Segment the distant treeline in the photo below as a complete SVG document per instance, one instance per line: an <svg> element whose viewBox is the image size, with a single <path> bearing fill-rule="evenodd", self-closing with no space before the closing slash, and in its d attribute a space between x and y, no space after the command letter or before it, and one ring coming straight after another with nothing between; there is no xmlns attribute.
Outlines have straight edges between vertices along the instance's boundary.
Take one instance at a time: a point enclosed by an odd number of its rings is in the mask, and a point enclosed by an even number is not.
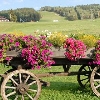
<svg viewBox="0 0 100 100"><path fill-rule="evenodd" d="M61 6L56 7L52 7L48 6L43 7L42 6L40 10L43 11L55 12L55 13L59 14L59 15L64 17L68 20L73 21L71 20L76 20L89 19L93 19L100 18L100 4L91 4L89 5L78 5L74 7L59 7Z"/></svg>
<svg viewBox="0 0 100 100"><path fill-rule="evenodd" d="M0 11L0 16L4 16L5 17L11 21L16 22L26 22L35 21L33 22L39 21L41 17L40 13L35 10L32 8L18 8L20 9L11 10L13 9L9 10L6 10Z"/></svg>
<svg viewBox="0 0 100 100"><path fill-rule="evenodd" d="M63 17L65 17L65 19L71 21L76 20L89 19L93 19L100 18L100 4L91 4L89 5L78 5L74 7L73 6L71 7L59 7L61 6L56 7L52 7L48 6L42 7L41 6L40 11L45 11L54 12L58 14ZM35 22L40 20L41 18L41 17L40 13L32 8L17 8L19 9L11 10L13 9L0 11L0 16L4 16L5 17L11 21L16 22L28 22L33 21Z"/></svg>

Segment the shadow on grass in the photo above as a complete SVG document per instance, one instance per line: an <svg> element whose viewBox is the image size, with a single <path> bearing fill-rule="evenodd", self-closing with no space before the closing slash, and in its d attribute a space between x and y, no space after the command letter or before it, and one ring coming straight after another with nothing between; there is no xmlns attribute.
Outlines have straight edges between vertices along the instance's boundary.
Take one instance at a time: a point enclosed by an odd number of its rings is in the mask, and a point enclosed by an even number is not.
<svg viewBox="0 0 100 100"><path fill-rule="evenodd" d="M52 90L51 91L53 90L63 92L68 92L74 94L76 94L79 95L77 94L81 95L85 94L86 95L95 96L95 95L91 89L91 87L85 87L87 88L80 87L78 83L66 82L55 82L51 81L50 84L50 86L48 87L42 87L42 89Z"/></svg>

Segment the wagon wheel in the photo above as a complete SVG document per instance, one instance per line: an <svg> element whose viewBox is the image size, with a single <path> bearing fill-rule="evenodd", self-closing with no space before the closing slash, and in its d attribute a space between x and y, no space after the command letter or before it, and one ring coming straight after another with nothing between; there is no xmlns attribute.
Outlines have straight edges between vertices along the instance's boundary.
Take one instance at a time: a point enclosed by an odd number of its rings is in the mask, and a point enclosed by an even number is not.
<svg viewBox="0 0 100 100"><path fill-rule="evenodd" d="M98 96L100 96L100 66L98 66L94 68L91 74L90 83L91 83L91 87L94 93Z"/></svg>
<svg viewBox="0 0 100 100"><path fill-rule="evenodd" d="M93 70L92 66L86 65L82 65L79 70L78 72L77 79L78 82L80 86L85 88L85 87L90 85L89 81L90 83L90 78L92 70Z"/></svg>
<svg viewBox="0 0 100 100"><path fill-rule="evenodd" d="M11 69L7 71L3 74L6 75L11 72L15 70L13 69ZM2 75L0 82L0 87L4 79L4 77Z"/></svg>
<svg viewBox="0 0 100 100"><path fill-rule="evenodd" d="M32 73L28 71L21 69L20 70L16 70L12 72L11 72L8 74L7 75L2 83L1 88L1 95L3 99L4 100L10 100L8 99L15 100L37 100L40 94L41 90L41 84L38 78Z"/></svg>

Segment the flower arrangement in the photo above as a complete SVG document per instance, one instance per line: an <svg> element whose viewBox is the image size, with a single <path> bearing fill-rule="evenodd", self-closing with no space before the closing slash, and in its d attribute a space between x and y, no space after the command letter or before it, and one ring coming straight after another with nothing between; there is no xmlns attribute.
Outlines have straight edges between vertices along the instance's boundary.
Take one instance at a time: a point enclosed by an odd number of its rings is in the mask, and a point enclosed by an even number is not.
<svg viewBox="0 0 100 100"><path fill-rule="evenodd" d="M94 59L93 64L95 64L100 65L100 41L99 39L95 46Z"/></svg>
<svg viewBox="0 0 100 100"><path fill-rule="evenodd" d="M76 39L79 40L83 41L85 45L86 45L88 49L95 46L99 38L97 38L99 37L93 34L86 34L78 32L80 33L76 34L71 34L71 37Z"/></svg>
<svg viewBox="0 0 100 100"><path fill-rule="evenodd" d="M51 44L55 47L59 47L63 46L64 41L65 41L68 36L61 33L55 32L53 33L51 33L47 38L47 40L51 43L53 43Z"/></svg>
<svg viewBox="0 0 100 100"><path fill-rule="evenodd" d="M70 38L66 39L66 40L64 44L64 48L66 48L65 56L69 59L74 61L85 56L86 46L82 41L74 39L75 38Z"/></svg>
<svg viewBox="0 0 100 100"><path fill-rule="evenodd" d="M52 51L50 51L50 47L53 45L47 41L46 42L46 37L42 36L38 37L35 37L30 35L26 36L28 35L24 36L18 36L11 34L2 34L4 35L0 35L0 56L1 60L6 59L7 55L6 56L6 51L8 50L21 49L21 56L22 58L27 60L27 63L31 65L33 70L35 68L41 69L39 68L44 67L48 67L55 62L51 59L50 55L52 55Z"/></svg>
<svg viewBox="0 0 100 100"><path fill-rule="evenodd" d="M66 50L64 53L65 56L69 59L73 61L74 61L80 58L85 57L85 54L87 47L84 42L85 38L86 39L90 40L92 36L93 35L81 35L75 39L76 38L68 38L68 36L64 35L61 33L55 32L57 33L51 33L47 36L41 35L37 37L36 36L20 34L21 35L9 34L1 34L0 37L0 60L8 59L9 61L9 57L7 57L6 52L8 50L21 50L21 57L26 60L28 65L32 66L32 69L36 68L40 69L42 67L48 67L55 63L54 62L51 57L53 53L50 48L55 47L59 47L63 46L64 50L65 48ZM95 47L95 54L94 58L96 59L94 63L96 63L100 64L100 41L98 41ZM93 38L92 39L96 40L95 41L95 42L97 41L96 38ZM80 36L80 41L79 39Z"/></svg>
<svg viewBox="0 0 100 100"><path fill-rule="evenodd" d="M81 38L78 38L85 43L85 46L86 44L88 48L94 47L96 45L98 38L97 36L90 34L92 35L88 34L84 34Z"/></svg>

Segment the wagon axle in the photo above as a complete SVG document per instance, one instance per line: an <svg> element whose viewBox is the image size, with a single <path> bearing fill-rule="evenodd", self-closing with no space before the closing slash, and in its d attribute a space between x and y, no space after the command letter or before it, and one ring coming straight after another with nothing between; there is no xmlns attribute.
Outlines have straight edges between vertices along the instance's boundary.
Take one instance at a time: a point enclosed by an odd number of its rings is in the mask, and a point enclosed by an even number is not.
<svg viewBox="0 0 100 100"><path fill-rule="evenodd" d="M19 94L24 94L28 91L29 87L29 86L23 83L22 83L18 85L16 89Z"/></svg>

